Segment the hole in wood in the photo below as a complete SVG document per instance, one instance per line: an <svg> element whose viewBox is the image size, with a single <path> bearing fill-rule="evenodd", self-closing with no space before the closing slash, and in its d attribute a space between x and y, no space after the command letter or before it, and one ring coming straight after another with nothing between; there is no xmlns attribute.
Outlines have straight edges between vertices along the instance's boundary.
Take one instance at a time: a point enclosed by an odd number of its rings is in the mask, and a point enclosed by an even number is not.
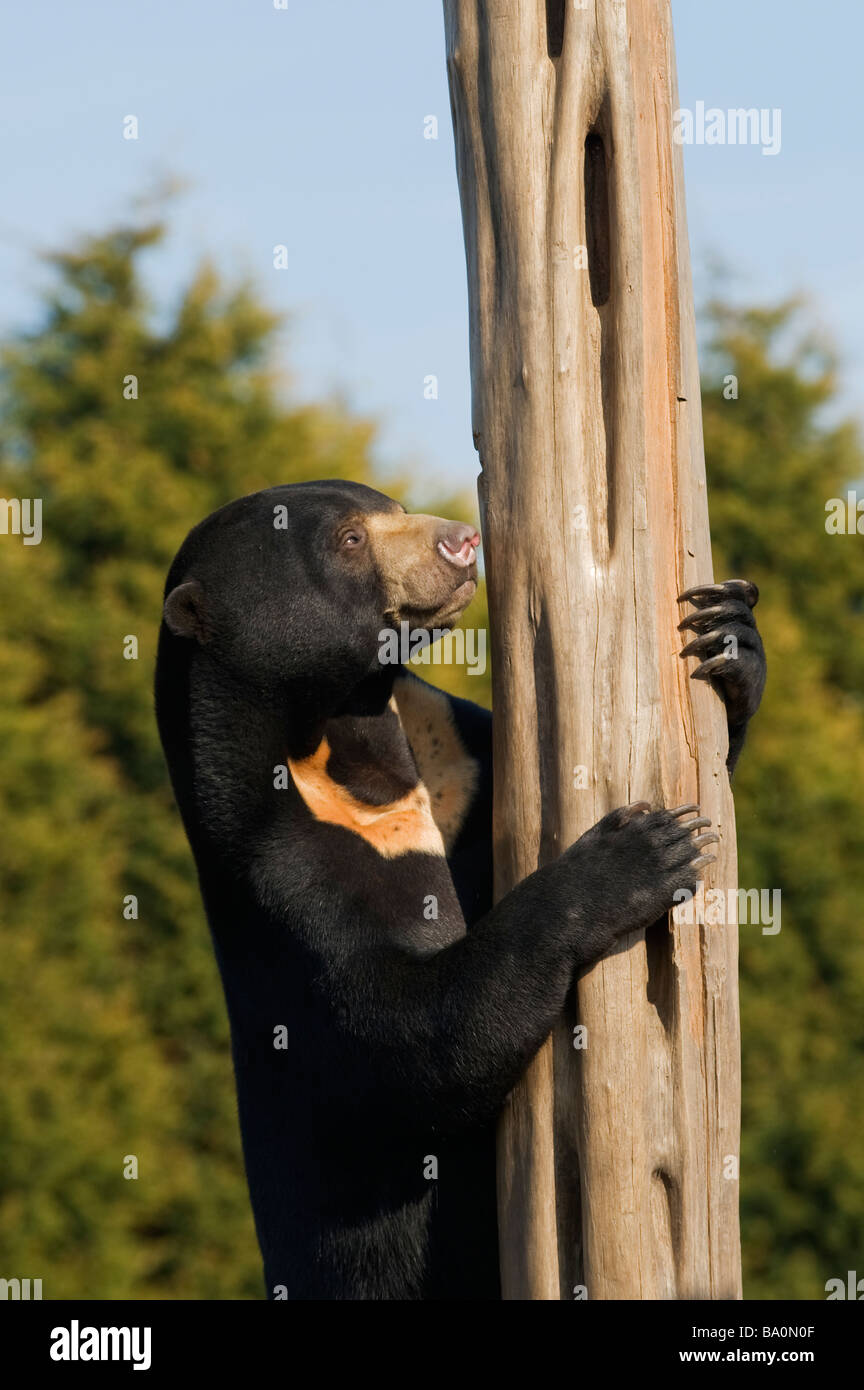
<svg viewBox="0 0 864 1390"><path fill-rule="evenodd" d="M608 303L611 287L610 226L608 180L605 147L602 137L594 131L586 137L584 159L584 177L586 242L590 287L593 306L599 307Z"/></svg>
<svg viewBox="0 0 864 1390"><path fill-rule="evenodd" d="M547 51L550 58L560 57L563 49L564 30L566 6L566 0L546 0Z"/></svg>
<svg viewBox="0 0 864 1390"><path fill-rule="evenodd" d="M662 1027L667 1031L672 1027L674 1006L674 968L672 958L673 938L666 916L647 929L645 934L647 975L647 1000L656 1010Z"/></svg>
<svg viewBox="0 0 864 1390"><path fill-rule="evenodd" d="M674 1254L678 1250L681 1236L682 1212L682 1203L680 1185L668 1172L658 1167L652 1175L656 1185L654 1190L658 1195L662 1194L659 1211L655 1210L655 1220L658 1220L658 1229L667 1229L669 1243Z"/></svg>

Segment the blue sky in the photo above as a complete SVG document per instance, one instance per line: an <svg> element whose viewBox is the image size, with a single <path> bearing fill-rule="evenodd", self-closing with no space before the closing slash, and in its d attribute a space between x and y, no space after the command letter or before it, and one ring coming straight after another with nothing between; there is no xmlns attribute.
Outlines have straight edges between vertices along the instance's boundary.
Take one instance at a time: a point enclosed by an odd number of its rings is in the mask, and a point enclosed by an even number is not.
<svg viewBox="0 0 864 1390"><path fill-rule="evenodd" d="M380 421L379 457L425 474L430 486L473 486L477 466L470 435L465 272L446 83L441 0L292 0L280 11L269 0L86 0L76 5L47 2L6 8L0 23L0 130L3 196L0 205L0 332L33 323L45 274L33 254L123 216L134 199L167 173L187 179L188 189L172 210L170 240L149 262L153 291L169 302L202 254L209 253L228 274L252 275L268 302L292 315L282 350L295 395L336 395ZM782 108L782 150L773 158L752 147L694 146L686 150L687 192L694 267L719 256L734 274L742 297L771 298L804 289L812 296L816 321L836 338L844 358L844 404L864 417L864 348L860 54L864 48L864 7L832 0L816 9L802 0L673 0L682 106ZM438 401L423 398L423 378L431 372L439 377ZM139 140L122 139L123 117L139 117ZM289 269L273 270L272 247L288 246ZM423 139L423 120L438 116L439 140Z"/></svg>

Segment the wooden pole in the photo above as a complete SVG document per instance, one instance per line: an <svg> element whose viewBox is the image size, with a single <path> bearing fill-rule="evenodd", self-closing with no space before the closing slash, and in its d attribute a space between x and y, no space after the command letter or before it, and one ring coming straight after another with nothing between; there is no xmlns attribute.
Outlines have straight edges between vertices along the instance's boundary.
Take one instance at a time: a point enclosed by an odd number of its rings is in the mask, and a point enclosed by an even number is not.
<svg viewBox="0 0 864 1390"><path fill-rule="evenodd" d="M444 0L450 85L468 268L474 425L490 604L494 682L496 892L500 894L558 853L610 809L642 798L668 806L697 801L722 835L705 887L736 887L734 812L727 777L725 715L719 698L680 661L679 592L712 576L681 152L671 136L677 95L669 0ZM665 923L632 935L578 981L572 1010L510 1098L499 1137L499 1210L504 1298L570 1299L582 1285L592 1299L740 1298L738 1217L739 1061L736 928ZM573 1048L575 1022L588 1029L585 1050Z"/></svg>

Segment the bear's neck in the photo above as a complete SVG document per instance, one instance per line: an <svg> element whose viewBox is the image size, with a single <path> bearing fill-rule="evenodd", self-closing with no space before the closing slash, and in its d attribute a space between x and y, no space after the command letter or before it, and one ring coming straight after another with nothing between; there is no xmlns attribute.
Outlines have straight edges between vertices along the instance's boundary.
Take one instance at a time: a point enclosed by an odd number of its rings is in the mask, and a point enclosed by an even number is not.
<svg viewBox="0 0 864 1390"><path fill-rule="evenodd" d="M392 702L392 687L399 667L384 668L362 678L342 701L305 686L301 694L252 689L206 663L191 664L184 690L177 689L171 703L188 711L184 728L174 731L175 790L191 842L214 845L231 860L245 860L247 849L271 822L275 811L281 816L291 809L306 814L295 788L284 784L283 770L324 750L328 775L363 802L379 806L395 800L418 781L410 749Z"/></svg>

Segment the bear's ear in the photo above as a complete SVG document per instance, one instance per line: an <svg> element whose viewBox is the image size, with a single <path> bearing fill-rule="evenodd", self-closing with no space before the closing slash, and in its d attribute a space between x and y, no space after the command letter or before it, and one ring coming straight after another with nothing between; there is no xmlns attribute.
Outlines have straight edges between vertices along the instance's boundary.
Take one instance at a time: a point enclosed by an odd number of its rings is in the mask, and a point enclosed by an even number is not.
<svg viewBox="0 0 864 1390"><path fill-rule="evenodd" d="M190 580L175 587L166 597L163 611L164 621L171 632L180 637L193 638L200 643L206 642L209 636L205 618L205 596L203 586L196 580Z"/></svg>

